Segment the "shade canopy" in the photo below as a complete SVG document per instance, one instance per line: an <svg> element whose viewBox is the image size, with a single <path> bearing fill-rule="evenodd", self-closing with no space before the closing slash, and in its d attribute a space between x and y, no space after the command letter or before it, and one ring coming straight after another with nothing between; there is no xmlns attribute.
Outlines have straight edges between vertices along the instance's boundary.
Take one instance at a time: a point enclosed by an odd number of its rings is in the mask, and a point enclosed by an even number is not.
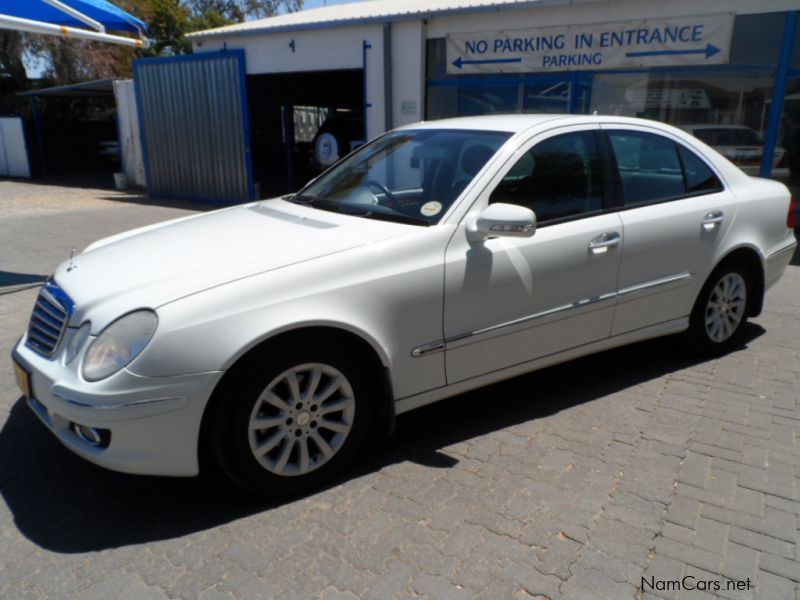
<svg viewBox="0 0 800 600"><path fill-rule="evenodd" d="M28 97L89 97L93 98L102 97L114 97L114 91L113 87L114 79L103 79L73 84L46 88L29 90L24 92L18 92L18 95Z"/></svg>
<svg viewBox="0 0 800 600"><path fill-rule="evenodd" d="M137 33L146 31L147 27L145 23L105 0L60 0L60 3L100 23L109 31L120 31ZM68 27L86 28L86 23L41 0L0 0L0 15L2 15Z"/></svg>

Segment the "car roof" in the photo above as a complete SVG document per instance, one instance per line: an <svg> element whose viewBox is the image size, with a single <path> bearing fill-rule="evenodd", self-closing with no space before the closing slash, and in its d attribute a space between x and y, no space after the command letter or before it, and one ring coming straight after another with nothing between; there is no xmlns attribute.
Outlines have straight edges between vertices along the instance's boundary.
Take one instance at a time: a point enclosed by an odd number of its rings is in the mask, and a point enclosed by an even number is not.
<svg viewBox="0 0 800 600"><path fill-rule="evenodd" d="M451 118L415 123L402 128L405 129L454 129L500 131L515 133L522 131L544 122L556 119L568 119L573 115L531 114L508 114L506 115L492 115Z"/></svg>
<svg viewBox="0 0 800 600"><path fill-rule="evenodd" d="M552 123L558 121L571 125L599 123L609 123L639 125L664 129L670 128L663 123L651 120L609 115L576 115L547 113L549 114L516 114L490 115L452 118L420 122L404 126L397 129L454 129L496 131L508 132L514 134L527 130L544 123Z"/></svg>

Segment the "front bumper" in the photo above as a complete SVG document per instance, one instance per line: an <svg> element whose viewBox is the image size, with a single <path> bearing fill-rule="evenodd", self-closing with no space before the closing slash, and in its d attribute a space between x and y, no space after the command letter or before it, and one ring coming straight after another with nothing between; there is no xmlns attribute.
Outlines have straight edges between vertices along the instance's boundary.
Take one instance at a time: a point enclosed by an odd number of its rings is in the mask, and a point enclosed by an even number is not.
<svg viewBox="0 0 800 600"><path fill-rule="evenodd" d="M93 383L84 381L76 368L65 367L59 358L49 359L42 357L26 346L22 338L12 353L15 361L31 374L32 395L27 401L32 410L65 446L82 457L100 466L121 472L151 475L192 476L199 474L198 445L201 420L207 401L223 372L212 372L170 377L141 377L125 369L103 381ZM71 428L72 423L110 431L110 444L104 448L94 446L77 435Z"/></svg>

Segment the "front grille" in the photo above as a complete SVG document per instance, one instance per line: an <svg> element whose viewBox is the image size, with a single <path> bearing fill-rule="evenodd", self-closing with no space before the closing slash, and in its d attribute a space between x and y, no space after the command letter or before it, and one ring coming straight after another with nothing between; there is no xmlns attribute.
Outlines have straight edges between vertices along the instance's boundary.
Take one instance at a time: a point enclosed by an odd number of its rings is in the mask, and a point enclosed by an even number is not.
<svg viewBox="0 0 800 600"><path fill-rule="evenodd" d="M29 325L26 342L27 346L43 356L50 357L54 355L62 339L70 317L74 309L74 305L71 300L53 280L49 280L42 288L34 306Z"/></svg>

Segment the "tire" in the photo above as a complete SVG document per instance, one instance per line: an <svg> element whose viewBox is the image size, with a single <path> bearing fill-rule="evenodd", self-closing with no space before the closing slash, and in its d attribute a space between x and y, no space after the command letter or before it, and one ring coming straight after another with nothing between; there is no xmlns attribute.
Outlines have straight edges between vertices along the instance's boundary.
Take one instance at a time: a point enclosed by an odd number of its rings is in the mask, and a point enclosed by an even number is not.
<svg viewBox="0 0 800 600"><path fill-rule="evenodd" d="M216 407L210 441L213 458L227 475L239 485L256 493L273 497L291 496L313 490L342 470L352 459L365 440L372 420L374 400L372 386L354 354L340 348L320 344L321 348L290 348L280 353L261 353L250 359L236 374L235 380L228 386Z"/></svg>
<svg viewBox="0 0 800 600"><path fill-rule="evenodd" d="M729 352L738 346L754 297L754 287L751 271L739 263L722 264L710 275L697 298L690 317L690 324L686 337L692 350L700 354L711 356L718 356Z"/></svg>

